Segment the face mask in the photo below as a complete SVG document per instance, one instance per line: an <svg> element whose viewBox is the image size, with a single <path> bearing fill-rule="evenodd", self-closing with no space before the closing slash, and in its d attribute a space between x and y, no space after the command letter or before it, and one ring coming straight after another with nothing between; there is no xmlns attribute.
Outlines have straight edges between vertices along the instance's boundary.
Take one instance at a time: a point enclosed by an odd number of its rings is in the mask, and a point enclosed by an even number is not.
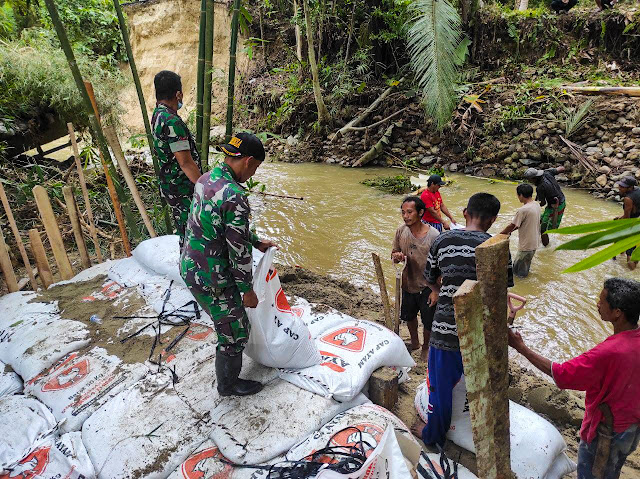
<svg viewBox="0 0 640 479"><path fill-rule="evenodd" d="M178 111L179 110L181 109L183 105L182 101L179 101L177 107Z"/></svg>

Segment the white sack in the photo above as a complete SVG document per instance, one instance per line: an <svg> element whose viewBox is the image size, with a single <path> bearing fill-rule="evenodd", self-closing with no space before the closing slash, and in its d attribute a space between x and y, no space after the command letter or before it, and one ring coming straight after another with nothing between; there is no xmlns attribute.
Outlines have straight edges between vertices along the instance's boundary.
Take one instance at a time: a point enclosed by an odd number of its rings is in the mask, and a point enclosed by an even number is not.
<svg viewBox="0 0 640 479"><path fill-rule="evenodd" d="M318 429L337 414L354 406L369 402L367 398L360 394L351 402L339 403L331 399L321 397L281 380L275 380L268 384L258 394L242 397L225 397L212 413L212 420L215 425L210 436L218 446L225 457L236 464L258 464L266 462L287 451L296 443Z"/></svg>
<svg viewBox="0 0 640 479"><path fill-rule="evenodd" d="M58 311L57 305L54 303L31 302L37 297L37 293L31 291L10 293L0 297L0 341L4 340L6 336L26 322L44 318L49 318L55 315Z"/></svg>
<svg viewBox="0 0 640 479"><path fill-rule="evenodd" d="M564 452L558 455L553 463L546 473L543 479L558 479L577 470L577 464L568 457Z"/></svg>
<svg viewBox="0 0 640 479"><path fill-rule="evenodd" d="M440 462L441 458L440 454L432 453L425 453L431 461L437 472L438 476L435 476L426 460L421 455L419 463L427 473L423 475L418 467L416 470L419 479L434 479L438 478L442 479L444 476L444 472ZM460 464L458 464L457 469L458 479L477 479L477 476ZM447 458L450 473L453 474L454 470L454 463L451 459Z"/></svg>
<svg viewBox="0 0 640 479"><path fill-rule="evenodd" d="M265 366L283 368L304 368L320 364L320 355L307 327L296 315L291 309L281 286L277 272L271 268L276 248L270 248L260 260L254 274L253 288L258 297L259 303L256 308L246 308L251 326L251 330L245 350L246 354Z"/></svg>
<svg viewBox="0 0 640 479"><path fill-rule="evenodd" d="M82 427L82 438L96 471L98 478L111 479L137 477L143 476L147 479L165 478L183 462L195 448L205 440L210 429L207 419L192 411L171 385L171 379L161 374L149 375L113 398L87 419Z"/></svg>
<svg viewBox="0 0 640 479"><path fill-rule="evenodd" d="M381 441L386 429L390 428L403 435L420 449L419 445L405 424L397 417L385 408L372 404L363 404L341 412L319 429L291 448L286 455L287 459L293 461L300 460L318 450L328 447L344 448L345 453L349 451L351 447L356 446L361 437L366 444L364 449L368 457ZM361 431L360 435L356 430Z"/></svg>
<svg viewBox="0 0 640 479"><path fill-rule="evenodd" d="M179 242L179 237L176 235L165 235L143 241L132 252L133 257L145 268L149 271L177 282L182 286L186 286L180 275L179 266L180 255Z"/></svg>
<svg viewBox="0 0 640 479"><path fill-rule="evenodd" d="M0 396L18 394L22 393L23 389L23 382L19 375L9 369L12 369L7 365L0 361Z"/></svg>
<svg viewBox="0 0 640 479"><path fill-rule="evenodd" d="M534 412L509 400L511 455L511 466L514 473L519 477L524 477L530 479L543 478L547 472L566 448L566 444L561 435L552 424ZM453 404L451 425L446 437L451 441L475 454L469 409L463 375L461 380L453 390ZM428 390L425 383L418 387L415 402L416 408L423 421L427 422Z"/></svg>
<svg viewBox="0 0 640 479"><path fill-rule="evenodd" d="M327 397L333 396L336 400L347 401L356 396L364 387L373 372L381 366L412 367L416 365L408 352L401 338L385 327L369 321L353 319L325 333L315 341L323 359L319 365L304 369L286 369L281 373L282 378L302 388Z"/></svg>
<svg viewBox="0 0 640 479"><path fill-rule="evenodd" d="M32 451L38 441L55 429L56 422L54 417L44 404L35 399L20 395L0 397L0 472L14 465Z"/></svg>
<svg viewBox="0 0 640 479"><path fill-rule="evenodd" d="M95 411L115 395L147 374L149 370L142 364L124 364L120 359L101 348L96 347L88 351L73 352L45 371L28 382L25 388L26 393L36 397L50 408L58 421L64 420L59 429L64 432L80 430L84 421Z"/></svg>
<svg viewBox="0 0 640 479"><path fill-rule="evenodd" d="M291 296L291 309L307 326L311 334L312 338L316 339L326 331L346 322L353 320L353 317L332 308L327 308L324 304L321 308L323 312L318 311L318 305L309 302L305 299L297 296Z"/></svg>
<svg viewBox="0 0 640 479"><path fill-rule="evenodd" d="M103 262L95 265L83 270L69 280L64 280L53 284L53 286L57 286L91 280L101 275L107 275L112 265L113 261L108 259Z"/></svg>
<svg viewBox="0 0 640 479"><path fill-rule="evenodd" d="M95 477L94 469L86 451L79 432L74 432L58 437L51 435L39 442L33 450L9 471L9 475L2 477L17 478L60 479L91 479Z"/></svg>

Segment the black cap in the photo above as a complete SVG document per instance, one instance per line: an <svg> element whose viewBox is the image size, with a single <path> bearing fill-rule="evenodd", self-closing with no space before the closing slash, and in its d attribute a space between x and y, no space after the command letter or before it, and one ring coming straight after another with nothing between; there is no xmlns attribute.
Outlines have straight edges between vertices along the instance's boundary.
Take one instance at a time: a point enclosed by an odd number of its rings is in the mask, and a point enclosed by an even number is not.
<svg viewBox="0 0 640 479"><path fill-rule="evenodd" d="M232 157L251 156L259 161L263 161L266 155L263 145L260 139L251 133L243 132L233 136L227 144L218 145L217 149L226 155Z"/></svg>
<svg viewBox="0 0 640 479"><path fill-rule="evenodd" d="M439 185L445 185L445 183L439 175L435 174L432 174L428 179L428 185L434 184Z"/></svg>
<svg viewBox="0 0 640 479"><path fill-rule="evenodd" d="M635 178L632 176L625 176L620 180L616 182L617 187L618 186L627 187L633 187L637 186L637 182Z"/></svg>

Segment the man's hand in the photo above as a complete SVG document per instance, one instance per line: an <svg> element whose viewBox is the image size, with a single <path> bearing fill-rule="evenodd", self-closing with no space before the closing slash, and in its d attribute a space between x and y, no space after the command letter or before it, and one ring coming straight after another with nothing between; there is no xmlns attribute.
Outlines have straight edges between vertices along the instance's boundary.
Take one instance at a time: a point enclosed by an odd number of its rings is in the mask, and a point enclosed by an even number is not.
<svg viewBox="0 0 640 479"><path fill-rule="evenodd" d="M262 240L257 246L257 249L262 252L265 253L268 249L272 247L277 247L275 248L279 249L279 246L275 243L271 241L266 240Z"/></svg>
<svg viewBox="0 0 640 479"><path fill-rule="evenodd" d="M520 334L510 328L508 330L508 344L517 351L520 352L526 347L524 342Z"/></svg>
<svg viewBox="0 0 640 479"><path fill-rule="evenodd" d="M256 308L259 302L256 294L255 291L251 290L245 293L244 294L242 300L244 306L250 308Z"/></svg>
<svg viewBox="0 0 640 479"><path fill-rule="evenodd" d="M434 291L432 291L429 296L428 301L429 306L432 307L436 305L438 300L439 294L438 292Z"/></svg>
<svg viewBox="0 0 640 479"><path fill-rule="evenodd" d="M391 256L394 263L397 263L404 262L406 257L402 252L392 252Z"/></svg>
<svg viewBox="0 0 640 479"><path fill-rule="evenodd" d="M442 221L443 228L446 230L450 230L450 224L448 222L444 221Z"/></svg>

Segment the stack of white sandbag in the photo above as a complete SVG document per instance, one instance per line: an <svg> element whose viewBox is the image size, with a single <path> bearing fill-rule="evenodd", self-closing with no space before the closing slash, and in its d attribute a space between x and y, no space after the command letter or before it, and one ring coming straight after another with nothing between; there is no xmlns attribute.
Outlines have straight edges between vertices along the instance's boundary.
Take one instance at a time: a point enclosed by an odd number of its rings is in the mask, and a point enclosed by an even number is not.
<svg viewBox="0 0 640 479"><path fill-rule="evenodd" d="M19 375L13 371L11 367L0 361L0 396L19 394L23 392L23 382Z"/></svg>
<svg viewBox="0 0 640 479"><path fill-rule="evenodd" d="M565 455L566 444L561 435L551 423L534 412L509 400L509 410L511 445L511 466L514 473L519 477L547 479L557 479L576 470L576 465ZM456 444L470 451L475 453L469 407L467 399L464 375L454 388L453 393L453 404L451 425L446 437ZM415 406L418 413L424 422L428 421L427 411L429 407L429 391L426 381L418 387L415 399Z"/></svg>

